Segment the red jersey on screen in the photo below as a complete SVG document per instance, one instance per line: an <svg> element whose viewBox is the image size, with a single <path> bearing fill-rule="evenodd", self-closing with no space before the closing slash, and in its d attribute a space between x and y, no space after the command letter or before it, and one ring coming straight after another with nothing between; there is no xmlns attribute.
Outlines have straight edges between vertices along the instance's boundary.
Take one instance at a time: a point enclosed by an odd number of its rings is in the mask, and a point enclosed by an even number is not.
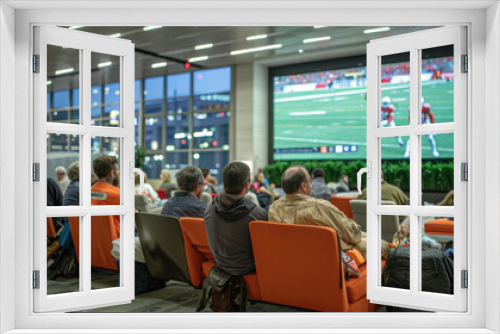
<svg viewBox="0 0 500 334"><path fill-rule="evenodd" d="M395 107L391 104L386 107L382 106L381 109L381 120L383 121L387 121L387 123L391 123L391 122L393 119L393 112L395 111Z"/></svg>
<svg viewBox="0 0 500 334"><path fill-rule="evenodd" d="M105 182L96 182L91 188L91 205L120 205L120 189L117 187ZM115 228L118 236L120 236L120 216L116 215L117 216L113 216Z"/></svg>
<svg viewBox="0 0 500 334"><path fill-rule="evenodd" d="M422 107L422 124L433 124L435 123L435 119L433 113L432 113L430 104L426 103L424 103L424 105ZM410 110L408 107L408 112L410 112ZM410 122L410 117L409 120Z"/></svg>

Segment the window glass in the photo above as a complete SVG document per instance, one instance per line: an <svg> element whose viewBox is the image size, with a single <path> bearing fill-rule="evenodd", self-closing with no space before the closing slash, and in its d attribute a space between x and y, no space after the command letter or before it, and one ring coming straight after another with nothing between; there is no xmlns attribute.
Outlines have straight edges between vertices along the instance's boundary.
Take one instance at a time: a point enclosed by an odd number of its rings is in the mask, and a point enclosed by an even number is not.
<svg viewBox="0 0 500 334"><path fill-rule="evenodd" d="M186 167L188 164L188 153L186 152L169 152L167 151L166 155L165 164L165 168L168 169L180 169Z"/></svg>
<svg viewBox="0 0 500 334"><path fill-rule="evenodd" d="M162 118L145 118L145 142L147 150L157 151L162 149Z"/></svg>
<svg viewBox="0 0 500 334"><path fill-rule="evenodd" d="M164 77L155 77L151 78L146 78L145 81L144 96L144 100L150 100L161 99L163 98L164 90Z"/></svg>
<svg viewBox="0 0 500 334"><path fill-rule="evenodd" d="M193 102L193 110L195 111L208 110L206 111L217 109L228 109L230 105L230 94L207 94L203 95L194 97Z"/></svg>
<svg viewBox="0 0 500 334"><path fill-rule="evenodd" d="M68 90L63 90L59 91L55 91L53 94L53 108L55 109L62 108L66 108L70 106L70 91Z"/></svg>
<svg viewBox="0 0 500 334"><path fill-rule="evenodd" d="M162 109L163 101L159 100L161 101L155 101L145 102L144 104L144 108L145 114L153 114L162 113Z"/></svg>
<svg viewBox="0 0 500 334"><path fill-rule="evenodd" d="M224 167L228 164L229 160L229 151L218 151L216 152L194 152L192 156L193 156L193 165L200 168L209 168L211 171L211 175L217 179L218 183L222 183L222 171Z"/></svg>
<svg viewBox="0 0 500 334"><path fill-rule="evenodd" d="M161 154L154 154L152 155L146 155L144 159L144 171L148 177L148 179L157 179L161 173L163 166L164 156Z"/></svg>
<svg viewBox="0 0 500 334"><path fill-rule="evenodd" d="M92 106L96 106L101 105L101 102L102 90L101 86L93 86L92 89L91 100L91 104Z"/></svg>
<svg viewBox="0 0 500 334"><path fill-rule="evenodd" d="M178 113L189 112L189 99L187 98L180 98L182 99L167 100L167 112L170 113Z"/></svg>
<svg viewBox="0 0 500 334"><path fill-rule="evenodd" d="M119 83L110 83L112 84L108 84L104 85L104 103L107 104L115 104L119 103L120 99L120 90Z"/></svg>
<svg viewBox="0 0 500 334"><path fill-rule="evenodd" d="M196 71L193 73L194 91L194 95L209 94L216 93L229 92L231 88L231 70L229 66L224 68L212 69L208 70Z"/></svg>
<svg viewBox="0 0 500 334"><path fill-rule="evenodd" d="M140 101L141 97L141 80L136 80L135 83L135 101Z"/></svg>
<svg viewBox="0 0 500 334"><path fill-rule="evenodd" d="M182 96L186 96L190 95L190 73L182 73L184 74L171 75L167 76L167 98L174 98Z"/></svg>
<svg viewBox="0 0 500 334"><path fill-rule="evenodd" d="M167 152L176 149L188 149L188 142L191 138L191 135L189 133L189 119L187 115L167 115Z"/></svg>
<svg viewBox="0 0 500 334"><path fill-rule="evenodd" d="M194 141L193 145L194 149L221 148L229 143L229 122L230 112L221 112L219 113L200 113L194 114L193 125L193 135Z"/></svg>

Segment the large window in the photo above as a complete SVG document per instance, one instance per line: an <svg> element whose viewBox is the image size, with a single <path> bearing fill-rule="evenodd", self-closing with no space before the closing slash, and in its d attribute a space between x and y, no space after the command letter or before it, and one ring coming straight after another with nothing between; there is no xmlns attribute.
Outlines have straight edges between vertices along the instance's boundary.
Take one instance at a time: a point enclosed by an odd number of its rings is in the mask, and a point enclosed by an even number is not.
<svg viewBox="0 0 500 334"><path fill-rule="evenodd" d="M229 134L231 91L231 67L215 68L178 74L140 79L135 81L135 142L138 148L144 148L144 170L149 178L158 178L162 169L179 169L189 165L212 168L212 175L221 181L222 168L229 162ZM91 105L92 125L101 126L116 126L119 122L118 100L119 96L119 85L115 83L100 84L99 80L93 78L91 93ZM68 90L59 90L50 83L48 87L48 122L79 123L79 88ZM112 148L101 140L93 141L93 153L107 154ZM70 145L61 145L55 137L48 145L49 152L64 150L70 151Z"/></svg>

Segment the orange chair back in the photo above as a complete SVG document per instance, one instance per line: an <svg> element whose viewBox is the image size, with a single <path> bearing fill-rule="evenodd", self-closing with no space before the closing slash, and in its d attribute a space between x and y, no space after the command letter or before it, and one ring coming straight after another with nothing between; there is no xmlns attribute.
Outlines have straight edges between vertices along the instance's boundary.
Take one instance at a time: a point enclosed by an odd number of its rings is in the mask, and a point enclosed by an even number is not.
<svg viewBox="0 0 500 334"><path fill-rule="evenodd" d="M115 258L111 255L112 245L112 241L118 238L118 234L115 228L113 216L93 216L91 220L91 266L118 271L118 266ZM72 237L78 262L79 260L79 253L80 249L79 244L80 238L79 217L68 217Z"/></svg>
<svg viewBox="0 0 500 334"><path fill-rule="evenodd" d="M446 218L440 218L442 219L438 219L431 221L429 221L424 224L424 229L426 234L432 235L453 236L454 236L454 221Z"/></svg>
<svg viewBox="0 0 500 334"><path fill-rule="evenodd" d="M257 271L257 278L262 301L304 308L317 311L338 312L349 312L348 298L345 283L342 278L343 289L340 285L344 269L340 266L339 253L336 233L334 229L316 226L295 225L271 222L258 221L249 223L250 232Z"/></svg>
<svg viewBox="0 0 500 334"><path fill-rule="evenodd" d="M54 238L56 237L56 233L52 218L51 217L47 217L47 237Z"/></svg>
<svg viewBox="0 0 500 334"><path fill-rule="evenodd" d="M202 264L207 261L215 262L209 246L205 226L204 219L200 218L181 217L180 219L180 223L184 241L184 245L188 264L189 271L193 286L197 287L201 286L204 275Z"/></svg>
<svg viewBox="0 0 500 334"><path fill-rule="evenodd" d="M349 218L354 220L354 217L349 201L353 199L357 199L354 197L342 197L334 195L332 195L331 198L331 203L341 211Z"/></svg>

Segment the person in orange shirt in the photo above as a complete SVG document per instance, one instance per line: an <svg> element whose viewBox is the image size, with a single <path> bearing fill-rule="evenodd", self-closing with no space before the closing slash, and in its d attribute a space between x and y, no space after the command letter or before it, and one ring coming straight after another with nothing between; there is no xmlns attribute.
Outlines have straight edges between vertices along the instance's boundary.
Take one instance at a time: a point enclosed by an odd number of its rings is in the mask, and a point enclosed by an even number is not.
<svg viewBox="0 0 500 334"><path fill-rule="evenodd" d="M91 188L91 205L121 205L120 194L120 189L112 184L115 178L115 162L110 156L100 156L95 159L93 163L93 169L98 179L96 183ZM114 218L114 223L118 236L120 236L120 216L117 215L112 217Z"/></svg>

